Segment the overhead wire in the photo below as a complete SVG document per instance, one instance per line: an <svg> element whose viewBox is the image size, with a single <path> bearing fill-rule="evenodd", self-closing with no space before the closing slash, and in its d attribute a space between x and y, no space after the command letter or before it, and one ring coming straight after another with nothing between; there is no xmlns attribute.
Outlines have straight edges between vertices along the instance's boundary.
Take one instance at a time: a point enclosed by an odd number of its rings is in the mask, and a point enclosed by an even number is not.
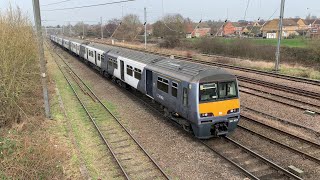
<svg viewBox="0 0 320 180"><path fill-rule="evenodd" d="M247 3L247 4L244 16L244 21L246 18L248 9L250 2L250 0L248 0Z"/></svg>
<svg viewBox="0 0 320 180"><path fill-rule="evenodd" d="M122 3L136 1L134 0L123 0L119 1L104 3L96 4L81 6L72 7L66 8L61 8L53 9L41 10L44 11L56 11L67 10L78 9L92 7L102 6L107 5L114 4L118 4Z"/></svg>
<svg viewBox="0 0 320 180"><path fill-rule="evenodd" d="M40 6L47 6L59 4L66 2L73 1L71 0L63 0L65 1L54 2L56 3L51 3L43 5Z"/></svg>
<svg viewBox="0 0 320 180"><path fill-rule="evenodd" d="M163 24L171 31L176 32L182 34L180 33L184 33L177 30L175 30L169 27L166 23L164 19L164 4L163 0L162 1L162 12Z"/></svg>

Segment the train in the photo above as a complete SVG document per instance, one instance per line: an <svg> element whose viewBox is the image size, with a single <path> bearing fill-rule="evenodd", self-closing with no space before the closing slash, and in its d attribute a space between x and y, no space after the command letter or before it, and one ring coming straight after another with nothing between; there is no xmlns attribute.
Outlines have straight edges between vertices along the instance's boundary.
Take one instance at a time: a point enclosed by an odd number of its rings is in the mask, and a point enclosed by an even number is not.
<svg viewBox="0 0 320 180"><path fill-rule="evenodd" d="M185 130L193 133L196 138L203 139L207 139L215 137L225 136L234 131L240 119L240 101L238 83L236 76L220 68L176 59L147 53L110 45L101 44L75 39L53 35L50 35L50 40L57 45L76 56L100 72L104 76L111 78L122 86L132 88L152 99L153 102L158 104L165 116L169 118L178 124Z"/></svg>

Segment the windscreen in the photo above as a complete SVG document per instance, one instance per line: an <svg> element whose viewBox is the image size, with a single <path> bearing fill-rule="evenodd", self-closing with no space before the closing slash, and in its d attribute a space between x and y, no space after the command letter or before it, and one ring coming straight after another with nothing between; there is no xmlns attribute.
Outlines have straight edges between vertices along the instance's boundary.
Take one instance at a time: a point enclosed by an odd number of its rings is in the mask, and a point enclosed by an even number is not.
<svg viewBox="0 0 320 180"><path fill-rule="evenodd" d="M221 100L234 98L238 96L237 93L237 88L235 80L230 82L227 82L211 83L200 84L200 89L199 98L200 102L207 102Z"/></svg>

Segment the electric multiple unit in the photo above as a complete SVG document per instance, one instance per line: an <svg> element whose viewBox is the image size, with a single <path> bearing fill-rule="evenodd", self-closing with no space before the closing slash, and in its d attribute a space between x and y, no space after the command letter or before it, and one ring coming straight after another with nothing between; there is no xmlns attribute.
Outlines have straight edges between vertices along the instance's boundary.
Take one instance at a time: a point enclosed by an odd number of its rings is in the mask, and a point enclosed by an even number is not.
<svg viewBox="0 0 320 180"><path fill-rule="evenodd" d="M93 43L87 43L83 41L66 38L51 36L52 41L68 50L82 59L104 75L110 77L123 86L129 86L152 98L155 102L160 104L165 115L181 125L185 130L192 131L196 137L203 139L213 137L226 135L234 130L237 126L240 116L240 106L238 84L236 77L223 69L174 59L170 59L160 56L113 46L104 45ZM61 44L60 38L63 40Z"/></svg>

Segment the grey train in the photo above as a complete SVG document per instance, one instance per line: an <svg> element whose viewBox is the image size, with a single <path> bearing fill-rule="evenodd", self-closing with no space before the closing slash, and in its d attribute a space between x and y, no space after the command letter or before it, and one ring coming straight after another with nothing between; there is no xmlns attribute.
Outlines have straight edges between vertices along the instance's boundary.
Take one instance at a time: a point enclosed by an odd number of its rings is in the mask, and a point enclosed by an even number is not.
<svg viewBox="0 0 320 180"><path fill-rule="evenodd" d="M123 85L132 87L150 98L155 102L160 104L165 115L181 125L186 130L193 132L196 137L202 139L206 139L219 136L224 136L231 132L236 128L240 118L240 104L238 87L238 83L236 77L222 69L179 60L127 49L118 47L93 43L62 37L52 35L49 39L66 50L81 58L92 66L104 75L112 78Z"/></svg>

